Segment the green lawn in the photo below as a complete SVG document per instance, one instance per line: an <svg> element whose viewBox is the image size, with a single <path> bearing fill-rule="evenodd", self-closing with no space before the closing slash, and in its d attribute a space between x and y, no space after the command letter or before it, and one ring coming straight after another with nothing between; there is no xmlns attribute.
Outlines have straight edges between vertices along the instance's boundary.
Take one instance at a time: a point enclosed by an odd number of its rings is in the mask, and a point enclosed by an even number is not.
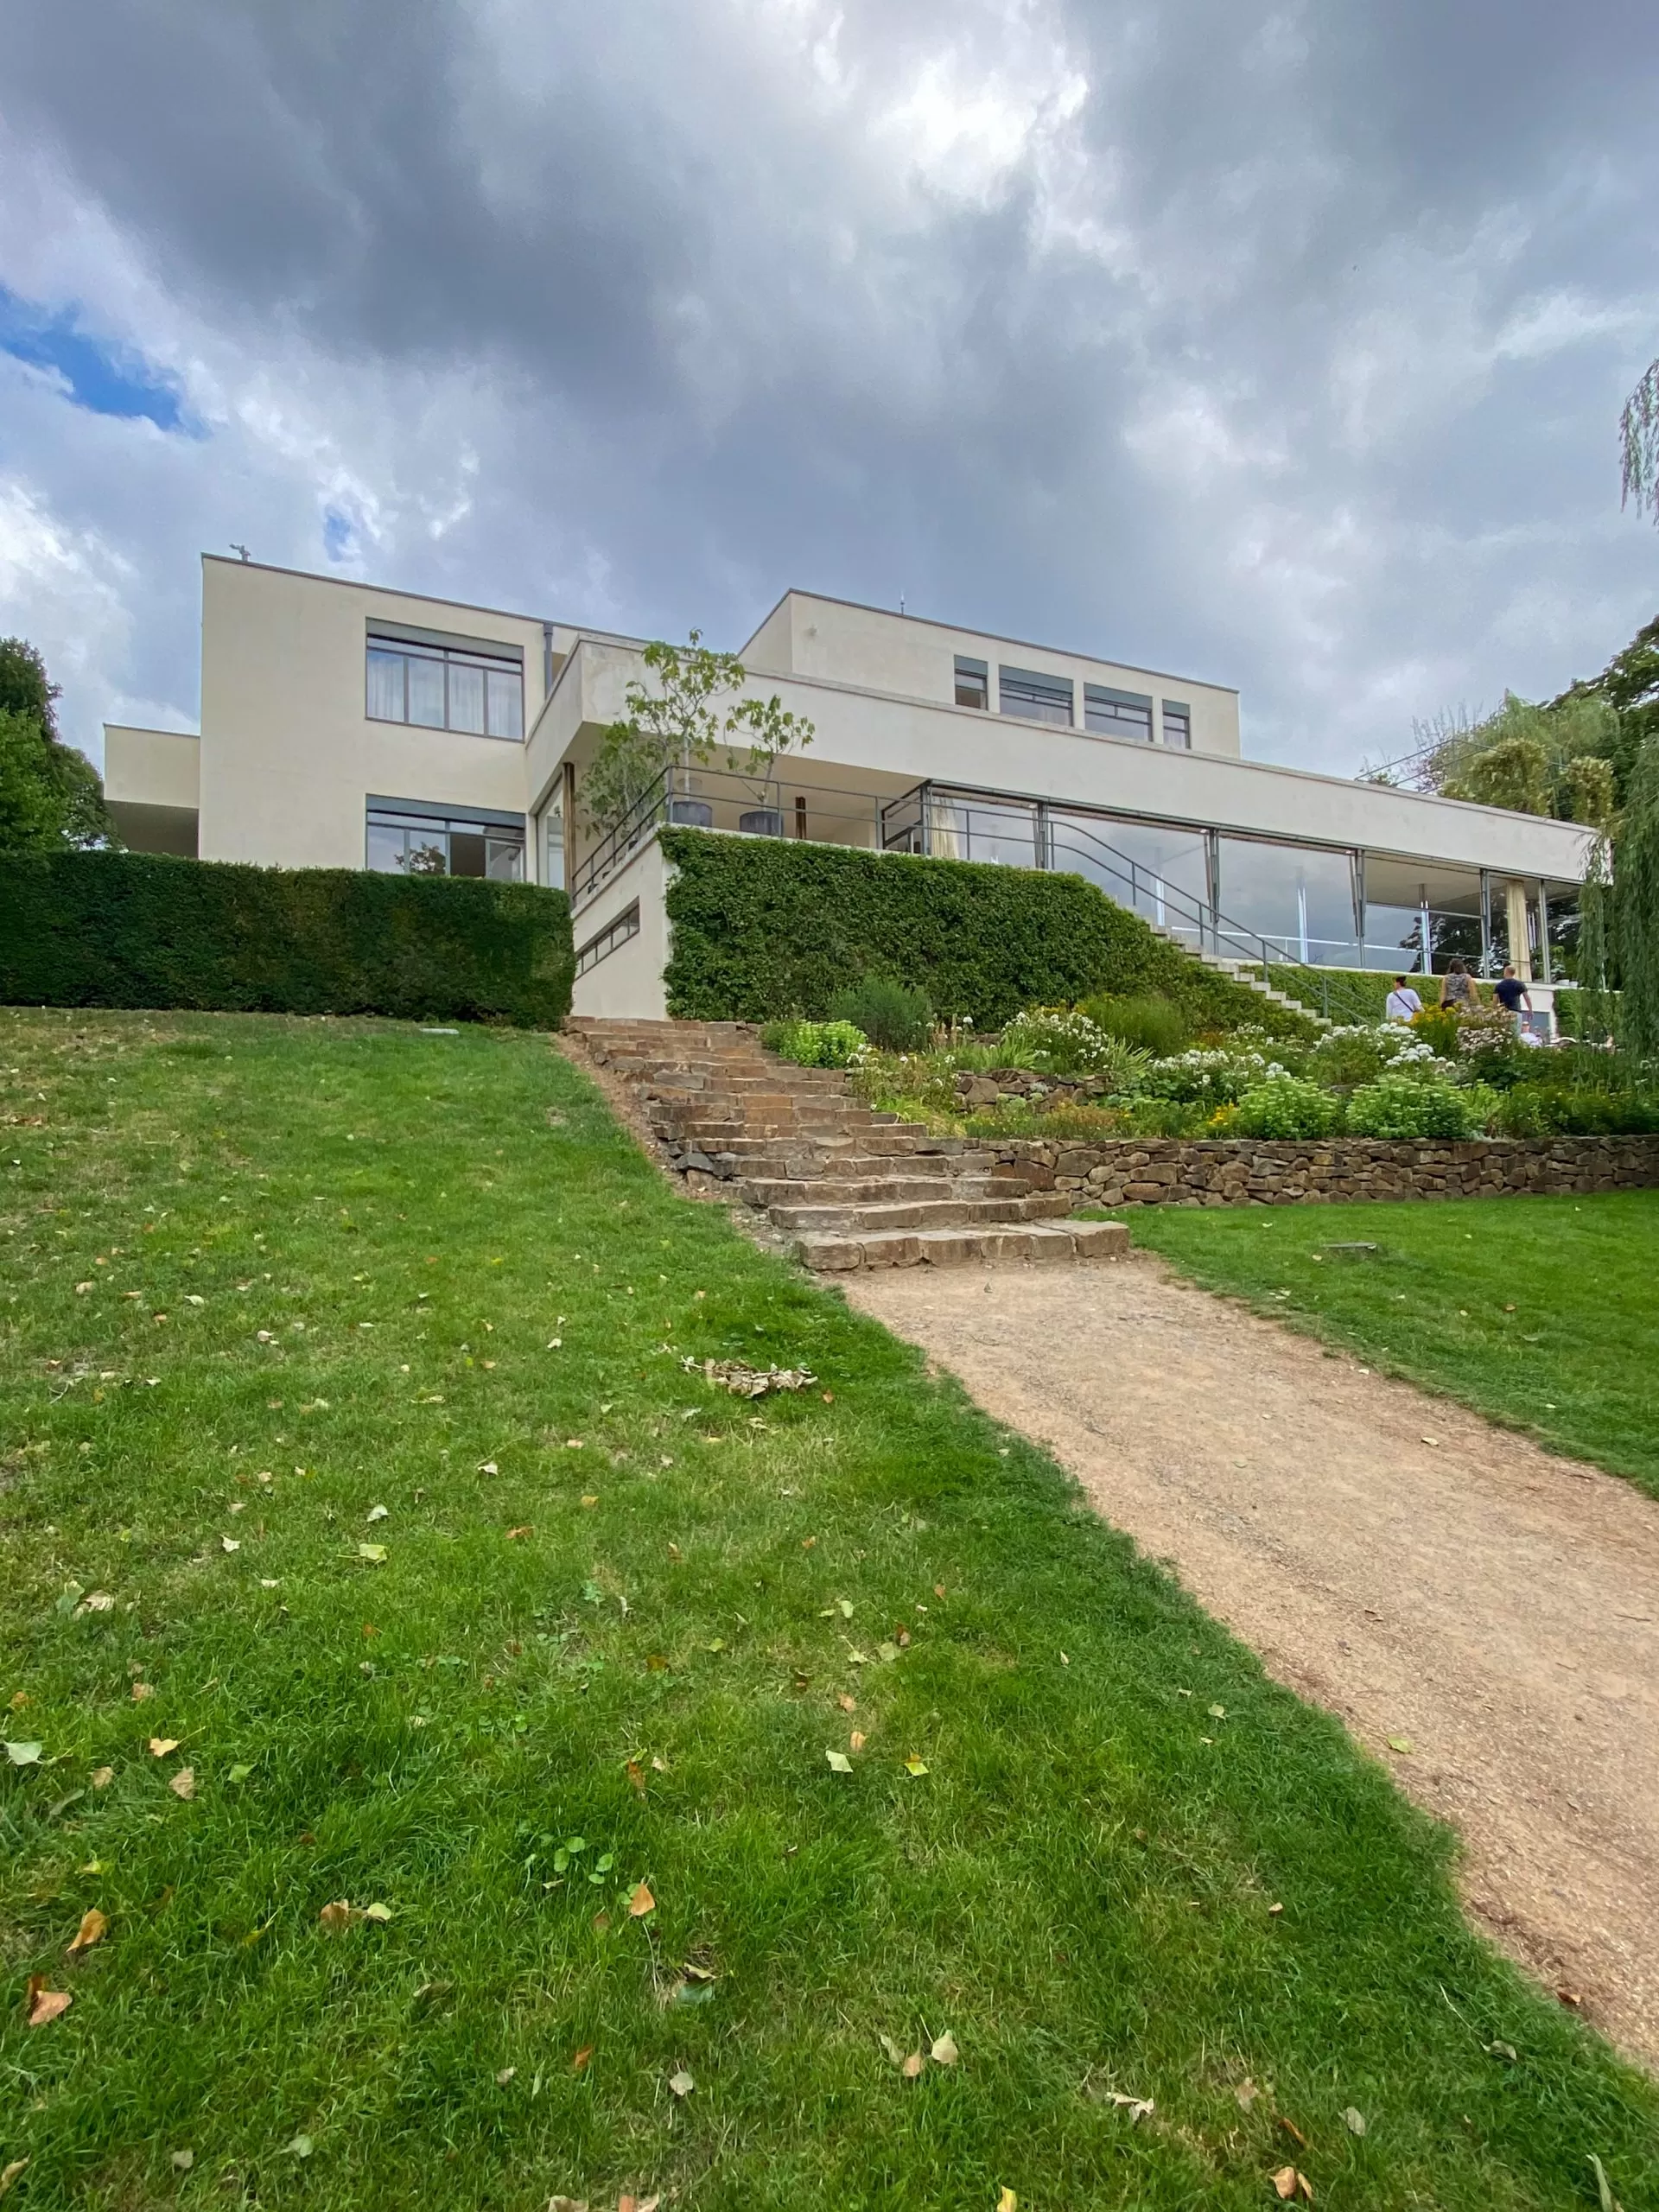
<svg viewBox="0 0 1659 2212"><path fill-rule="evenodd" d="M1554 1450L1593 1461L1659 1496L1659 1401L1651 1366L1659 1344L1659 1190L1596 1196L1251 1209L1133 1211L1126 1216L1135 1242L1161 1253L1206 1287L1236 1295L1330 1344L1352 1350L1377 1370L1403 1376L1529 1433ZM1338 1253L1340 1243L1375 1244L1375 1252Z"/></svg>
<svg viewBox="0 0 1659 2212"><path fill-rule="evenodd" d="M1325 1717L1301 1706L1107 1528L1046 1456L994 1427L910 1351L667 1188L542 1037L353 1022L0 1012L0 1700L24 1765L0 1764L0 2151L19 2207L540 2208L671 2190L677 2212L993 2212L1006 2189L1021 2209L1262 2207L1291 2164L1327 2208L1593 2205L1595 2154L1630 2212L1651 2202L1659 2096L1473 1936L1454 1905L1446 1844ZM719 1393L684 1361L734 1357L814 1369L812 1389L753 1402ZM33 1975L74 2002L47 2025L25 2024ZM906 2079L898 2059L950 2036L958 2056ZM89 1911L108 1931L77 1959L65 1951Z"/></svg>

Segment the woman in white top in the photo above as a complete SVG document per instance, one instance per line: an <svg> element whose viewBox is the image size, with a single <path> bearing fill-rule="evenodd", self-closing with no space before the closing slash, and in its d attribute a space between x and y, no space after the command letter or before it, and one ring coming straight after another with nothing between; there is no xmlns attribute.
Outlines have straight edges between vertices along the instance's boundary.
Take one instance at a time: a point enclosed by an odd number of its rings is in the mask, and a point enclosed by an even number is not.
<svg viewBox="0 0 1659 2212"><path fill-rule="evenodd" d="M1421 1009L1421 1000L1417 991L1409 985L1404 974L1395 976L1394 986L1385 1001L1385 1016L1389 1020L1407 1023Z"/></svg>

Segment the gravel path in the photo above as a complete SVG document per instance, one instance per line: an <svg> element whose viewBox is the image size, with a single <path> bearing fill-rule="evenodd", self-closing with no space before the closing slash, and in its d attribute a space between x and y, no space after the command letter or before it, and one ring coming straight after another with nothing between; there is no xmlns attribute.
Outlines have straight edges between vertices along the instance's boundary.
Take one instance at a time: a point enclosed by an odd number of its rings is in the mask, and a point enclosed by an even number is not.
<svg viewBox="0 0 1659 2212"><path fill-rule="evenodd" d="M1049 1270L896 1270L843 1279L849 1299L953 1370L987 1411L1052 1449L1106 1517L1173 1567L1202 1604L1255 1649L1274 1676L1338 1715L1417 1802L1453 1825L1464 1839L1463 1885L1469 1910L1500 1945L1630 2055L1659 2071L1659 1506L1621 1480L1556 1458L1409 1385L1387 1380L1184 1282L1147 1255L1120 1264Z"/></svg>

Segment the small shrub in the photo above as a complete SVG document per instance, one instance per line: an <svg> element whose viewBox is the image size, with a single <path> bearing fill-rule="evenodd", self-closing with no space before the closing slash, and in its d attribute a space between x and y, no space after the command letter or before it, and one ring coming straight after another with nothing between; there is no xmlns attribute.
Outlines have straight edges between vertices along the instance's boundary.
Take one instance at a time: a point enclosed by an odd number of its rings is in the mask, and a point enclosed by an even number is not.
<svg viewBox="0 0 1659 2212"><path fill-rule="evenodd" d="M1230 1135L1270 1139L1295 1140L1320 1137L1333 1132L1341 1116L1340 1103L1332 1093L1313 1082L1279 1073L1246 1091L1238 1101L1226 1133Z"/></svg>
<svg viewBox="0 0 1659 2212"><path fill-rule="evenodd" d="M1141 1087L1147 1096L1200 1105L1211 1110L1222 1104L1236 1104L1249 1090L1290 1073L1276 1057L1271 1059L1262 1052L1200 1047L1154 1064L1145 1073Z"/></svg>
<svg viewBox="0 0 1659 2212"><path fill-rule="evenodd" d="M1119 1039L1098 1027L1085 1013L1052 1008L1036 1008L1019 1014L1003 1031L999 1049L999 1065L1069 1076L1103 1072L1117 1066L1130 1067L1137 1064Z"/></svg>
<svg viewBox="0 0 1659 2212"><path fill-rule="evenodd" d="M1437 1056L1428 1040L1414 1035L1407 1025L1384 1022L1347 1026L1325 1033L1308 1058L1308 1069L1318 1079L1334 1085L1350 1086L1373 1082L1387 1069L1433 1065Z"/></svg>
<svg viewBox="0 0 1659 2212"><path fill-rule="evenodd" d="M1447 1059L1457 1058L1459 1018L1453 1009L1427 1006L1412 1018L1408 1027L1418 1039L1428 1044L1438 1057Z"/></svg>
<svg viewBox="0 0 1659 2212"><path fill-rule="evenodd" d="M857 983L838 992L829 1010L833 1022L854 1025L874 1045L884 1051L900 1053L918 1052L928 1044L934 1023L933 1007L925 991L906 985L892 978L868 974Z"/></svg>
<svg viewBox="0 0 1659 2212"><path fill-rule="evenodd" d="M1347 1125L1350 1135L1389 1141L1423 1139L1466 1140L1481 1135L1492 1103L1491 1096L1475 1086L1459 1087L1443 1078L1427 1078L1392 1072L1356 1090L1348 1104Z"/></svg>
<svg viewBox="0 0 1659 2212"><path fill-rule="evenodd" d="M1122 997L1103 995L1083 1001L1077 1010L1107 1034L1147 1052L1155 1058L1166 1058L1179 1053L1192 1042L1192 1025L1169 1000L1157 997Z"/></svg>
<svg viewBox="0 0 1659 2212"><path fill-rule="evenodd" d="M868 1045L864 1031L847 1021L814 1022L795 1020L766 1024L760 1032L763 1046L792 1063L809 1067L842 1068L849 1066Z"/></svg>

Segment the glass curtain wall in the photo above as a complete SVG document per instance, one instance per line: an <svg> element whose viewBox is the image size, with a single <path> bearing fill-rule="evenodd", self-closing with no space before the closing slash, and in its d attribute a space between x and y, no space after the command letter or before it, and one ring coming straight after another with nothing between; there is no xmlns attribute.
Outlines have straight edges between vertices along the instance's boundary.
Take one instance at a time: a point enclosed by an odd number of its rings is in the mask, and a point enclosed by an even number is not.
<svg viewBox="0 0 1659 2212"><path fill-rule="evenodd" d="M1224 836L1218 840L1218 911L1228 923L1263 939L1287 958L1319 965L1360 965L1360 937L1353 856L1343 852Z"/></svg>
<svg viewBox="0 0 1659 2212"><path fill-rule="evenodd" d="M1135 822L1056 809L1046 810L1049 842L1048 867L1082 874L1116 900L1196 944L1208 924L1210 901L1208 837L1203 830Z"/></svg>

